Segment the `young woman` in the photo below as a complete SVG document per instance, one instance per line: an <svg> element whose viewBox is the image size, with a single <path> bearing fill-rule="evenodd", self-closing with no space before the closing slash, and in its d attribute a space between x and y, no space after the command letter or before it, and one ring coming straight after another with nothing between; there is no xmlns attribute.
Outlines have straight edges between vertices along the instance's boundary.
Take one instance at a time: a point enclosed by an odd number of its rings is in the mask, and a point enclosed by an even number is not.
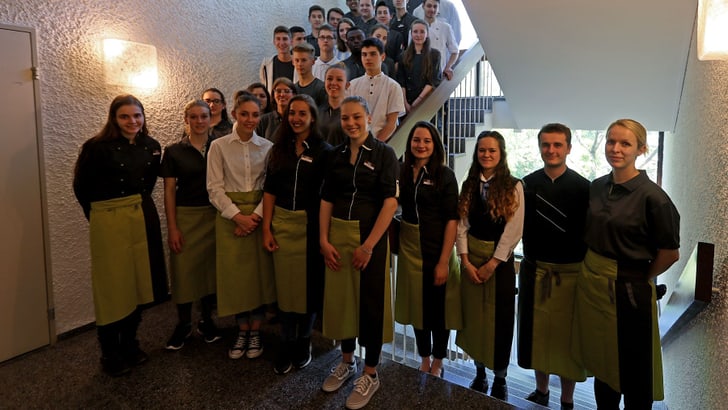
<svg viewBox="0 0 728 410"><path fill-rule="evenodd" d="M347 59L351 54L346 42L346 33L353 27L355 27L355 23L351 19L347 18L342 18L337 29L338 36L337 37L337 44L334 51L335 58L336 58L340 61Z"/></svg>
<svg viewBox="0 0 728 410"><path fill-rule="evenodd" d="M604 153L612 169L610 173L593 181L591 185L585 237L588 248L577 283L574 330L572 349L576 357L595 378L594 387L597 407L607 409L617 409L623 394L625 408L651 409L653 400L663 400L661 352L657 323L654 278L668 269L679 257L679 214L671 200L661 188L650 180L645 172L636 168L635 159L647 151L646 130L640 123L630 119L619 119L608 127Z"/></svg>
<svg viewBox="0 0 728 410"><path fill-rule="evenodd" d="M232 130L232 122L229 120L227 111L225 98L222 92L216 88L209 88L202 93L201 99L209 105L211 113L211 134L215 139L229 134Z"/></svg>
<svg viewBox="0 0 728 410"><path fill-rule="evenodd" d="M90 223L91 272L98 337L102 353L101 363L103 371L112 376L118 376L129 371L131 366L145 362L149 357L140 349L136 335L141 319L141 305L166 298L167 293L160 223L154 202L151 196L158 174L161 155L161 145L148 135L143 104L133 95L119 95L110 104L107 122L99 133L84 143L75 167L73 186L76 197Z"/></svg>
<svg viewBox="0 0 728 410"><path fill-rule="evenodd" d="M320 198L319 193L328 156L331 146L320 138L317 124L318 116L314 101L310 96L301 94L291 98L287 114L277 132L276 142L271 150L264 188L263 211L263 245L273 256L281 332L281 348L277 355L274 369L277 374L286 374L294 363L297 368L306 367L310 361L310 337L316 315L322 306L324 265L319 246L319 214Z"/></svg>
<svg viewBox="0 0 728 410"><path fill-rule="evenodd" d="M256 132L259 135L270 141L274 142L274 136L286 112L290 100L296 93L296 89L292 81L284 77L280 77L275 80L273 84L273 95L275 103L275 110L263 115L260 119Z"/></svg>
<svg viewBox="0 0 728 410"><path fill-rule="evenodd" d="M212 139L209 134L211 117L209 105L201 100L192 100L184 107L184 121L189 132L181 141L167 147L162 161L160 175L164 180L164 199L167 222L171 272L172 298L177 305L178 323L172 335L165 345L167 350L178 350L182 348L186 339L192 334L192 303L200 299L201 318L196 329L206 342L211 343L220 339L219 332L212 319L212 312L214 304L215 282L215 208L211 206L206 188L206 160Z"/></svg>
<svg viewBox="0 0 728 410"><path fill-rule="evenodd" d="M366 405L380 386L376 370L383 342L392 340L388 239L386 232L397 207L398 164L392 148L374 138L369 129L371 118L366 101L360 96L349 96L343 102L341 108L341 122L349 140L334 149L323 185L320 216L320 244L326 267L323 322L323 334L329 338L341 340L342 361L324 381L322 389L327 392L337 391L357 370L354 354L356 336L366 349L364 372L357 380L353 391L346 401L347 408L360 408Z"/></svg>
<svg viewBox="0 0 728 410"><path fill-rule="evenodd" d="M380 40L385 48L385 52L392 47L387 47L388 41L389 32L389 28L383 24L379 23L374 25L371 29L370 36L376 38ZM393 57L385 53L385 59L382 64L383 69L381 70L391 78L396 79L395 72L396 74L396 61L394 58L399 58L399 55L395 55L393 59Z"/></svg>
<svg viewBox="0 0 728 410"><path fill-rule="evenodd" d="M458 188L454 172L445 165L445 152L437 129L429 122L421 121L416 123L409 133L400 180L402 215L398 261L395 318L400 324L413 324L419 354L421 358L420 370L438 376L442 375L442 361L446 354L450 329L459 329L461 325L460 280L459 266L453 251L458 221Z"/></svg>
<svg viewBox="0 0 728 410"><path fill-rule="evenodd" d="M522 236L524 213L524 197L522 184L510 175L507 160L505 141L502 135L495 131L485 131L478 136L471 167L463 184L458 205L460 217L457 232L457 251L461 259L461 267L464 277L461 282L463 313L463 328L457 335L456 343L474 359L476 367L476 375L470 386L474 390L487 392L488 384L485 372L486 367L492 369L495 375L490 395L503 400L507 398L506 378L513 335L515 308L515 272L513 250Z"/></svg>
<svg viewBox="0 0 728 410"><path fill-rule="evenodd" d="M238 337L229 351L230 359L238 359L244 355L251 359L261 356L263 349L260 334L260 327L265 316L265 305L275 300L275 286L270 255L262 247L262 234L258 226L262 219L262 192L266 161L272 143L258 136L255 131L260 119L260 103L256 97L246 93L236 99L233 111L236 121L234 132L212 142L208 155L207 170L207 188L211 203L219 212L215 220L218 311L219 316L235 314L239 329Z"/></svg>
<svg viewBox="0 0 728 410"><path fill-rule="evenodd" d="M442 74L440 70L440 52L430 47L429 30L428 24L421 20L415 20L411 26L411 41L409 45L400 57L396 78L402 89L405 102L405 108L407 113L420 104L440 83L442 79Z"/></svg>
<svg viewBox="0 0 728 410"><path fill-rule="evenodd" d="M328 98L326 103L318 107L320 120L318 126L322 138L334 147L345 142L345 135L341 125L340 115L341 109L341 105L345 97L345 93L349 86L347 79L346 66L340 62L328 67L325 76L325 88Z"/></svg>
<svg viewBox="0 0 728 410"><path fill-rule="evenodd" d="M271 98L270 94L265 86L261 82L257 82L249 85L246 90L257 97L260 102L261 106L261 113L264 114L271 112L274 108L274 104Z"/></svg>

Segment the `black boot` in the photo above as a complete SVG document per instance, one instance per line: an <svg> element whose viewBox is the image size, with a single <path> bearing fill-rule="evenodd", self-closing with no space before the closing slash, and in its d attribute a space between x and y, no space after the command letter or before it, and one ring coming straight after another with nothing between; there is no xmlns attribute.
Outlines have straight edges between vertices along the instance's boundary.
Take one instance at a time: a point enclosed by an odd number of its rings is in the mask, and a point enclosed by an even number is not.
<svg viewBox="0 0 728 410"><path fill-rule="evenodd" d="M488 383L484 367L476 365L476 375L470 385L470 388L477 391L487 394L488 387Z"/></svg>
<svg viewBox="0 0 728 410"><path fill-rule="evenodd" d="M139 348L139 342L136 337L138 328L141 321L141 314L139 308L130 315L123 319L121 322L120 343L122 356L129 366L134 366L142 364L148 361L148 355Z"/></svg>
<svg viewBox="0 0 728 410"><path fill-rule="evenodd" d="M501 400L506 401L508 396L508 392L505 378L501 377L495 377L493 383L491 390L490 396Z"/></svg>
<svg viewBox="0 0 728 410"><path fill-rule="evenodd" d="M311 360L311 352L310 337L299 337L296 341L295 350L295 354L294 363L297 368L300 369L304 368L310 364Z"/></svg>
<svg viewBox="0 0 728 410"><path fill-rule="evenodd" d="M121 352L119 334L119 322L115 322L110 324L97 327L98 338L102 353L101 361L102 369L105 373L113 377L117 377L129 372L130 368L123 358Z"/></svg>

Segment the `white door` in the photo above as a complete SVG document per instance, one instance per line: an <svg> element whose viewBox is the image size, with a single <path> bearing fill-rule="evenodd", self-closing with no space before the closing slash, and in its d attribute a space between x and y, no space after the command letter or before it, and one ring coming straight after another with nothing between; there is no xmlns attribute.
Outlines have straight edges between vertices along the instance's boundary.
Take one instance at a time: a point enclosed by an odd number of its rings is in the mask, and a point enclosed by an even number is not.
<svg viewBox="0 0 728 410"><path fill-rule="evenodd" d="M41 174L40 169L40 148L37 125L33 66L33 33L26 29L9 27L0 25L0 89L2 93L0 100L0 334L0 362L50 343L50 331L46 267L46 254Z"/></svg>

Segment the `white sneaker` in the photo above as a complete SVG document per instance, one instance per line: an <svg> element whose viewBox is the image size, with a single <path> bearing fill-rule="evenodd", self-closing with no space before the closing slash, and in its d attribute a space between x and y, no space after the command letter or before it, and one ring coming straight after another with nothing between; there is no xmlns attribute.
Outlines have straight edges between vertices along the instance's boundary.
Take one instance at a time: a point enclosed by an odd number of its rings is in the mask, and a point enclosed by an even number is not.
<svg viewBox="0 0 728 410"><path fill-rule="evenodd" d="M260 333L256 331L257 332L251 332L249 337L247 350L246 353L246 358L253 359L259 357L263 352L263 348Z"/></svg>
<svg viewBox="0 0 728 410"><path fill-rule="evenodd" d="M355 386L352 392L349 396L346 402L346 408L354 410L361 409L367 405L372 397L379 388L380 384L379 377L374 378L365 373L355 381Z"/></svg>
<svg viewBox="0 0 728 410"><path fill-rule="evenodd" d="M339 363L336 367L331 370L331 374L326 378L322 386L322 390L326 392L333 392L337 390L350 378L355 375L357 371L356 360L352 365L343 362Z"/></svg>
<svg viewBox="0 0 728 410"><path fill-rule="evenodd" d="M229 357L232 359L238 359L242 357L245 353L248 346L248 337L246 331L239 331L238 336L233 345L229 350Z"/></svg>

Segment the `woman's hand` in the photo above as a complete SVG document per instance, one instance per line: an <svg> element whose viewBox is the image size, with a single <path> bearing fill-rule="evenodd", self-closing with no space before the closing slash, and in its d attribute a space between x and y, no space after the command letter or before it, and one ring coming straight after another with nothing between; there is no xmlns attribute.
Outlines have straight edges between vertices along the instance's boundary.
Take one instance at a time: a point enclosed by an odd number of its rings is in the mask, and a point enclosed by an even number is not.
<svg viewBox="0 0 728 410"><path fill-rule="evenodd" d="M449 273L449 264L440 262L435 266L434 271L434 286L440 286L446 283Z"/></svg>
<svg viewBox="0 0 728 410"><path fill-rule="evenodd" d="M257 227L261 221L261 217L256 214L246 215L241 214L243 213L237 213L232 219L233 222L235 222L236 226L234 233L237 236L246 236L252 233Z"/></svg>
<svg viewBox="0 0 728 410"><path fill-rule="evenodd" d="M168 244L170 249L173 253L178 254L182 252L182 248L184 245L184 239L182 233L179 229L175 228L168 228Z"/></svg>
<svg viewBox="0 0 728 410"><path fill-rule="evenodd" d="M461 258L461 265L470 280L475 284L481 284L483 283L482 279L478 275L478 269L466 258Z"/></svg>
<svg viewBox="0 0 728 410"><path fill-rule="evenodd" d="M334 246L327 242L322 244L321 245L321 254L323 255L325 264L328 268L334 271L338 271L340 268L340 255Z"/></svg>
<svg viewBox="0 0 728 410"><path fill-rule="evenodd" d="M368 264L371 259L373 250L370 248L366 248L363 244L355 249L353 255L352 264L354 268L360 270L364 270Z"/></svg>
<svg viewBox="0 0 728 410"><path fill-rule="evenodd" d="M263 229L263 246L268 252L273 252L279 249L277 242L273 234L270 229Z"/></svg>
<svg viewBox="0 0 728 410"><path fill-rule="evenodd" d="M491 258L488 262L483 265L478 269L477 274L482 281L485 282L489 280L494 274L497 267L500 263L499 259Z"/></svg>

